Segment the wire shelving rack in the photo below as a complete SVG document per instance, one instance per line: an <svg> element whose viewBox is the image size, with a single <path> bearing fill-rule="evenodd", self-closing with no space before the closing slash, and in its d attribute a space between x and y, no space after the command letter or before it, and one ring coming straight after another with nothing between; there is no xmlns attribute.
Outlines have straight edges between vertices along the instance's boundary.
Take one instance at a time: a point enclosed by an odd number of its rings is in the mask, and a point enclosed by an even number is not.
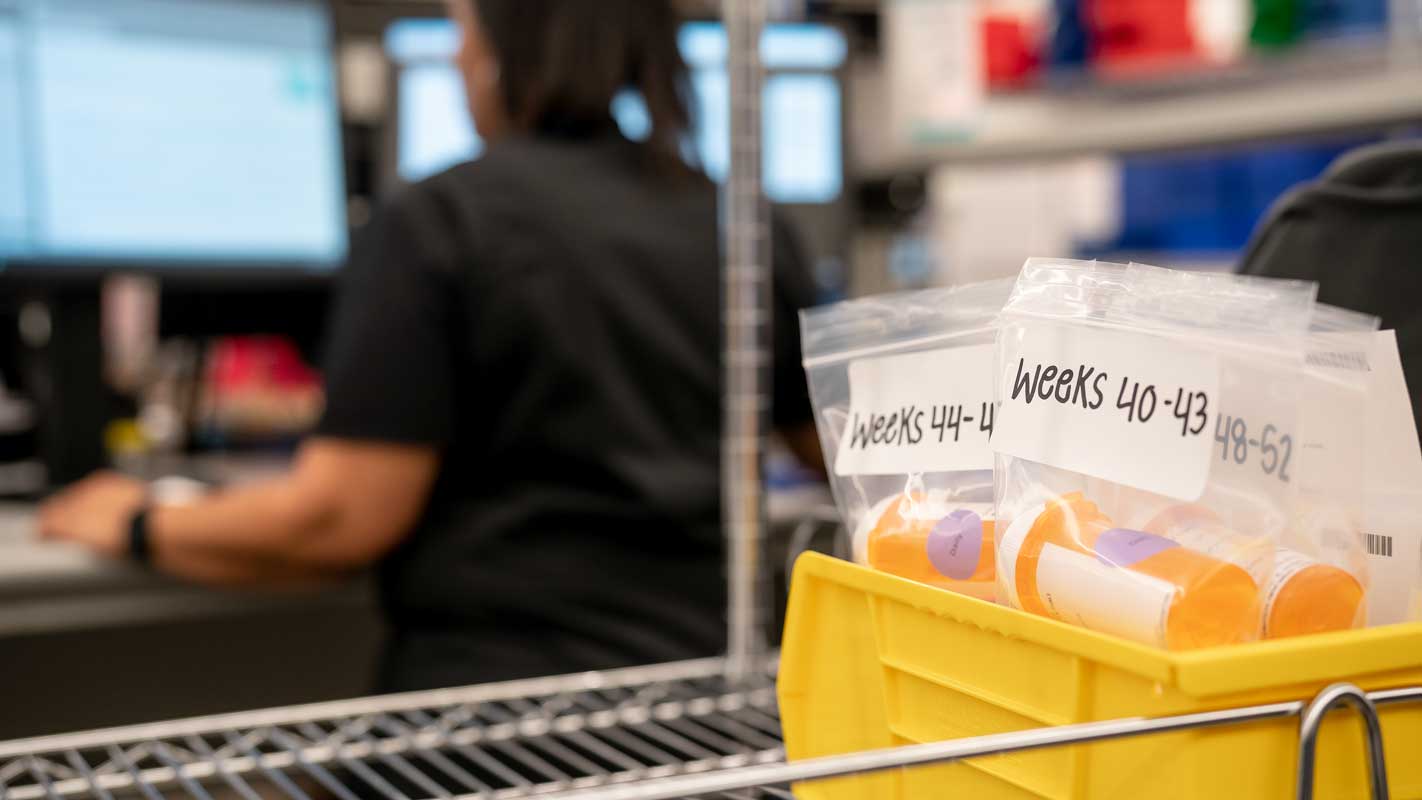
<svg viewBox="0 0 1422 800"><path fill-rule="evenodd" d="M723 658L268 710L0 743L0 800L29 800L191 797L200 800L287 798L295 800L427 800L462 797L508 800L705 772L776 763L784 759L773 686L773 660L731 685ZM788 792L771 788L757 797L790 797ZM743 797L730 789L716 797Z"/></svg>
<svg viewBox="0 0 1422 800"><path fill-rule="evenodd" d="M785 761L774 691L775 660L763 660L750 675L728 681L724 658L267 710L0 743L0 800L46 800L140 798L339 800L512 800L665 800L704 798L791 800L790 784L1039 749L1191 729L1298 718L1300 739L1296 797L1313 798L1313 772L1319 728L1326 714L1344 704L1358 711L1366 732L1368 774L1373 798L1389 798L1379 708L1422 701L1422 686L1367 693L1349 684L1332 685L1313 698L1161 718L1131 718L1036 729L790 762Z"/></svg>

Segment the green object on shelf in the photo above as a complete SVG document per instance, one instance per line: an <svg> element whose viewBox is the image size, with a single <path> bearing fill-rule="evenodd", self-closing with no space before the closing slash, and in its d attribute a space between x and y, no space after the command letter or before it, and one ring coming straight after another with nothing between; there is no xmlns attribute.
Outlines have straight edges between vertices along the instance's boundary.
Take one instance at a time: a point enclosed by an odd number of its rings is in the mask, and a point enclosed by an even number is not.
<svg viewBox="0 0 1422 800"><path fill-rule="evenodd" d="M1298 39L1302 25L1302 11L1300 7L1300 0L1254 0L1254 20L1250 35L1250 41L1255 47L1276 48L1290 45Z"/></svg>

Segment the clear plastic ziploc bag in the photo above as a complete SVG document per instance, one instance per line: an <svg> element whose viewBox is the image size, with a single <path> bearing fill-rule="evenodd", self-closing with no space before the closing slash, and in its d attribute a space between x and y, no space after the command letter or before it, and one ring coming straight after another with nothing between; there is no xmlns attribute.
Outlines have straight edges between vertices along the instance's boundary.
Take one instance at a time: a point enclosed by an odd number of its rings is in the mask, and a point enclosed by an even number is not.
<svg viewBox="0 0 1422 800"><path fill-rule="evenodd" d="M801 312L804 361L818 429L836 501L852 539L855 561L899 576L989 600L995 597L991 434L994 428L993 377L994 322L1013 285L1006 280L945 289L933 289L847 301Z"/></svg>
<svg viewBox="0 0 1422 800"><path fill-rule="evenodd" d="M1001 317L996 361L998 565L1000 600L1018 608L1152 645L1181 650L1358 625L1365 575L1360 575L1361 418L1342 409L1366 396L1366 382L1309 367L1316 286L1307 283L1177 272L1148 267L1033 259L1027 263ZM1299 401L1308 393L1327 398L1312 412Z"/></svg>
<svg viewBox="0 0 1422 800"><path fill-rule="evenodd" d="M1360 627L1366 619L1368 575L1363 532L1368 350L1378 318L1329 306L1316 305L1307 334L1297 338L1304 362L1298 365L1292 354L1296 319L1288 313L1275 317L1274 323L1287 322L1274 334L1262 334L1251 321L1242 326L1218 319L1211 325L1221 332L1238 331L1236 346L1274 348L1276 356L1243 360L1226 352L1223 375L1234 373L1236 392L1223 391L1213 425L1216 464L1200 502L1186 504L1097 480L1091 487L1114 516L1134 528L1226 560L1246 570L1260 589L1258 636L1269 639ZM1278 290L1290 295L1288 284L1257 279L1207 278L1131 265L1137 290L1159 289L1163 283L1213 285L1216 290L1235 284L1263 294L1261 303ZM1250 376L1272 391L1257 393L1250 390ZM1256 471L1250 454L1257 453L1261 460Z"/></svg>

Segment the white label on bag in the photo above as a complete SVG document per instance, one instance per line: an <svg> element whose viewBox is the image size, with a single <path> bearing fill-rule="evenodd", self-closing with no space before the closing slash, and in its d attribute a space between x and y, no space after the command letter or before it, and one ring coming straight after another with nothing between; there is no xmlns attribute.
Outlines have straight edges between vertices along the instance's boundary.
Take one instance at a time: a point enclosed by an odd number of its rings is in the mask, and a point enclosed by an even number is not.
<svg viewBox="0 0 1422 800"><path fill-rule="evenodd" d="M998 396L1002 399L992 446L998 452L1187 501L1197 500L1205 488L1214 443L1211 426L1218 406L1219 366L1215 356L1141 333L1111 332L1081 327L1043 324L1003 332L1004 359Z"/></svg>
<svg viewBox="0 0 1422 800"><path fill-rule="evenodd" d="M1394 331L1375 333L1368 358L1371 367L1370 392L1366 414L1366 459L1363 473L1365 490L1364 531L1370 582L1368 593L1368 625L1377 625L1422 620L1422 531L1416 521L1422 514L1422 454Z"/></svg>
<svg viewBox="0 0 1422 800"><path fill-rule="evenodd" d="M835 466L836 475L876 475L944 471L989 470L994 464L989 442L996 414L992 400L993 346L984 344L854 361L848 367L851 401L847 424L839 445Z"/></svg>

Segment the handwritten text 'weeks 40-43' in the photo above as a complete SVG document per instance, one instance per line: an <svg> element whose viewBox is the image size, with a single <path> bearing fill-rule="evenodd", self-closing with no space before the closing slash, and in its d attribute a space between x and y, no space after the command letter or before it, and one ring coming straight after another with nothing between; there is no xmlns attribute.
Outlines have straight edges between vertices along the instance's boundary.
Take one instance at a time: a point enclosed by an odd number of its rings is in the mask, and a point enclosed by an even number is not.
<svg viewBox="0 0 1422 800"><path fill-rule="evenodd" d="M917 445L924 442L939 443L960 441L962 437L976 433L991 437L996 410L992 402L982 402L976 407L960 404L925 407L907 405L890 412L863 415L855 413L851 425L850 449L865 449L878 446L899 447Z"/></svg>
<svg viewBox="0 0 1422 800"><path fill-rule="evenodd" d="M1073 367L1039 364L1029 370L1024 359L1019 359L1010 396L1011 400L1030 404L1034 402L1052 402L1094 411L1106 408L1108 412L1124 414L1128 423L1149 423L1161 408L1170 408L1172 419L1179 420L1181 437L1199 436L1205 431L1209 420L1209 398L1206 392L1175 388L1172 398L1170 388L1162 388L1123 376L1117 384L1106 371L1084 364ZM1114 406L1107 406L1109 394L1113 389L1117 391Z"/></svg>
<svg viewBox="0 0 1422 800"><path fill-rule="evenodd" d="M1161 408L1170 408L1171 416L1160 414L1159 419L1178 421L1180 437L1196 437L1205 433L1211 416L1208 392L1190 390L1184 387L1163 388L1125 376L1117 383L1106 371L1084 364L1073 367L1039 364L1029 370L1024 359L1019 359L1012 387L1011 400L1015 402L1052 402L1093 411L1122 414L1127 424L1152 422ZM1275 424L1264 425L1260 434L1250 435L1254 429L1242 418L1217 412L1214 439L1221 447L1221 460L1242 466L1254 464L1265 474L1289 483L1293 437ZM1108 402L1114 389L1115 403Z"/></svg>

